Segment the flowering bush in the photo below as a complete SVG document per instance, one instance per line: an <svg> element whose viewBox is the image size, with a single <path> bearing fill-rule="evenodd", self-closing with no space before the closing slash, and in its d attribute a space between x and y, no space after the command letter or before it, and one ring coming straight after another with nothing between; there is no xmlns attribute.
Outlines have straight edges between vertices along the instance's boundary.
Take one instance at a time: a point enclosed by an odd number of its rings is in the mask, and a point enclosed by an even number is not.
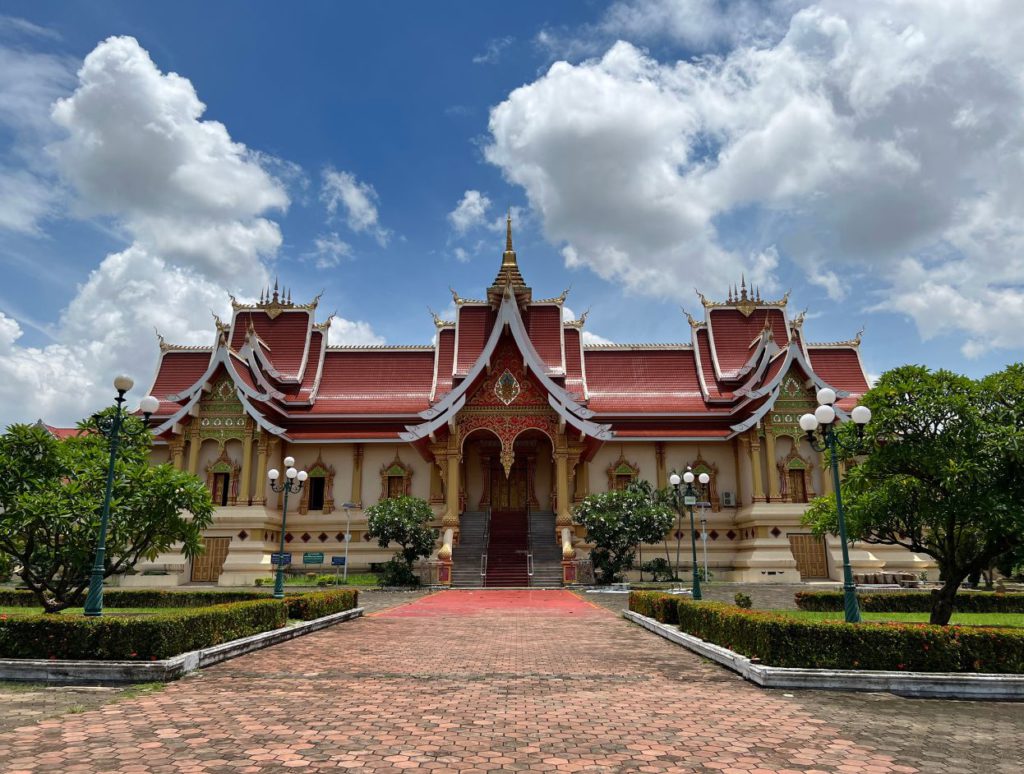
<svg viewBox="0 0 1024 774"><path fill-rule="evenodd" d="M624 489L589 495L575 509L575 519L587 529L588 539L595 546L590 555L599 583L608 584L616 581L623 571L631 568L637 547L642 543L652 543L662 540L666 532L671 526L675 515L670 507L660 500L645 482L638 482Z"/></svg>
<svg viewBox="0 0 1024 774"><path fill-rule="evenodd" d="M392 543L397 543L401 548L396 554L396 559L400 557L405 562L408 572L404 574L411 586L419 583L412 570L413 564L416 560L430 555L434 548L437 537L437 531L426 526L435 517L429 504L424 499L408 496L383 499L366 510L369 536L377 539L379 547L386 548Z"/></svg>
<svg viewBox="0 0 1024 774"><path fill-rule="evenodd" d="M849 624L838 621L805 621L770 612L747 610L721 603L692 601L654 592L631 592L629 604L631 610L666 623L677 623L682 631L769 665L782 667L937 672L1024 673L1024 630L1008 628L945 626L922 624L876 623ZM670 599L676 605L675 620L665 611Z"/></svg>

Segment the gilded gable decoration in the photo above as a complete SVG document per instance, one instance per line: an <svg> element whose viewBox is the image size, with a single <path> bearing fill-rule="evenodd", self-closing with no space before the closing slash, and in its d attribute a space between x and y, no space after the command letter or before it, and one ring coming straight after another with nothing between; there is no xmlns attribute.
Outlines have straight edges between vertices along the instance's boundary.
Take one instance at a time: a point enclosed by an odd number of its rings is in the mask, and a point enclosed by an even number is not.
<svg viewBox="0 0 1024 774"><path fill-rule="evenodd" d="M380 500L392 497L406 496L411 494L411 478L414 470L400 459L399 453L396 449L395 458L389 463L382 466L380 470L381 484Z"/></svg>
<svg viewBox="0 0 1024 774"><path fill-rule="evenodd" d="M618 459L609 465L607 469L608 483L608 491L622 489L630 483L639 478L640 468L635 462L631 462L626 459L623 451Z"/></svg>
<svg viewBox="0 0 1024 774"><path fill-rule="evenodd" d="M199 440L211 439L216 441L222 450L228 440L236 439L242 441L246 439L248 426L251 422L235 392L235 388L230 378L225 376L214 383L212 389L201 399L197 427Z"/></svg>
<svg viewBox="0 0 1024 774"><path fill-rule="evenodd" d="M812 483L812 464L801 455L795 443L788 455L777 463L778 472L780 483L780 494L785 502L808 502L817 496Z"/></svg>
<svg viewBox="0 0 1024 774"><path fill-rule="evenodd" d="M494 392L500 401L506 405L513 403L520 393L521 389L519 382L513 374L507 368L501 375L495 383Z"/></svg>
<svg viewBox="0 0 1024 774"><path fill-rule="evenodd" d="M328 515L334 511L334 499L333 495L334 487L335 468L322 460L322 452L320 452L313 464L306 469L309 478L324 478L323 514ZM308 513L311 487L308 485L303 487L299 510L300 515Z"/></svg>

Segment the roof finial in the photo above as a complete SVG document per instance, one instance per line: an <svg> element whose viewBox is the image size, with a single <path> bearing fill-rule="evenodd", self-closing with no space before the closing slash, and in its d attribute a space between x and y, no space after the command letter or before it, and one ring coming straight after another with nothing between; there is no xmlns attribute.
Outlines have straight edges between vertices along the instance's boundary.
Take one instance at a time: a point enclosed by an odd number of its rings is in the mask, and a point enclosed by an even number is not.
<svg viewBox="0 0 1024 774"><path fill-rule="evenodd" d="M512 229L511 208L509 207L507 212L506 237L506 252L513 252Z"/></svg>
<svg viewBox="0 0 1024 774"><path fill-rule="evenodd" d="M747 300L747 290L745 282L745 274L741 274L741 293L740 300L745 301Z"/></svg>
<svg viewBox="0 0 1024 774"><path fill-rule="evenodd" d="M276 304L279 300L279 288L278 279L279 278L275 277L275 281L273 294L272 301Z"/></svg>

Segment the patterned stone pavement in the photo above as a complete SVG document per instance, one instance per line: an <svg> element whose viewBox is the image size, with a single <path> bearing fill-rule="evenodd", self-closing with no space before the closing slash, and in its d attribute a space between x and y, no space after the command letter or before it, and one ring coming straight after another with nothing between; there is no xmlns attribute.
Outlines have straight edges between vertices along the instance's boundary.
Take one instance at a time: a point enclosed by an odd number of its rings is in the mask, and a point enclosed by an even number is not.
<svg viewBox="0 0 1024 774"><path fill-rule="evenodd" d="M623 772L699 771L746 772L1017 772L1023 755L1019 705L896 701L898 713L885 700L812 692L792 696L756 689L728 672L617 618L614 614L565 591L439 593L216 666L156 693L0 733L0 770L8 772L267 772L305 770L401 771L407 769L472 772L502 770ZM867 722L851 723L857 715L871 716Z"/></svg>

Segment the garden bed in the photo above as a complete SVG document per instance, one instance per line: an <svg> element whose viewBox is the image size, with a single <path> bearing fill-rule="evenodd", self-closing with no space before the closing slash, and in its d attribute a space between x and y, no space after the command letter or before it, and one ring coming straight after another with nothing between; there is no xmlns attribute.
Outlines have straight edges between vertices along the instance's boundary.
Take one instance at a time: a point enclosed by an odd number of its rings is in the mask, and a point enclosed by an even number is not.
<svg viewBox="0 0 1024 774"><path fill-rule="evenodd" d="M774 612L747 610L721 603L696 602L657 592L630 592L629 610L664 624L673 625L701 640L723 647L763 665L782 667L839 670L867 670L962 673L1024 674L1024 629L890 623L849 624L841 621L806 621Z"/></svg>
<svg viewBox="0 0 1024 774"><path fill-rule="evenodd" d="M890 612L927 613L932 610L934 591L930 593L919 592L857 593L861 610L865 612ZM1024 613L1024 593L1006 593L962 591L955 597L954 610L963 613ZM796 605L800 610L815 611L840 611L844 609L843 591L816 591L812 592L796 592L795 597Z"/></svg>
<svg viewBox="0 0 1024 774"><path fill-rule="evenodd" d="M88 617L83 616L35 614L0 617L0 659L42 659L156 661L285 627L289 619L307 621L356 608L358 593L354 590L332 590L288 597L279 601L262 594L253 599L180 609L160 611L152 615ZM174 601L180 606L179 596L199 600L198 594L228 597L236 593L212 592L142 592L152 601Z"/></svg>

